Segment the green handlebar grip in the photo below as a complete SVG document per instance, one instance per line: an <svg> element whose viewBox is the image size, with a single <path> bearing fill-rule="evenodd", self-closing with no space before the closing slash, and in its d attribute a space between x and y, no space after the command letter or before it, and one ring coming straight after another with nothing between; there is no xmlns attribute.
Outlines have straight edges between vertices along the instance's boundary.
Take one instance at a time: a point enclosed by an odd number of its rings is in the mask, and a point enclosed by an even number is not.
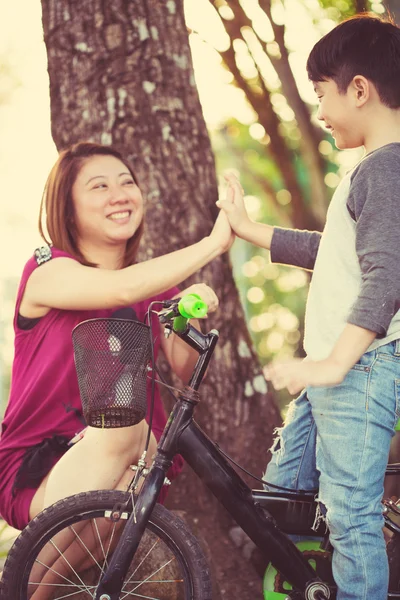
<svg viewBox="0 0 400 600"><path fill-rule="evenodd" d="M204 317L207 313L208 309L208 305L204 302L198 294L187 294L181 298L178 304L178 309L181 316L187 319L196 318L200 318Z"/></svg>

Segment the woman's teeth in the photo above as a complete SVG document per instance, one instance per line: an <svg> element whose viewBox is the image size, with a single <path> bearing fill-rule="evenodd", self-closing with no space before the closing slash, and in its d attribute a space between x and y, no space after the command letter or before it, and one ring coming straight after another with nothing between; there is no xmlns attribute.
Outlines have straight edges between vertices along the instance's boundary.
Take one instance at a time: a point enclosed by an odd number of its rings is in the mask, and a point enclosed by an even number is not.
<svg viewBox="0 0 400 600"><path fill-rule="evenodd" d="M124 219L129 217L130 213L129 211L125 211L123 212L114 213L110 215L109 214L109 218L113 220L117 220Z"/></svg>

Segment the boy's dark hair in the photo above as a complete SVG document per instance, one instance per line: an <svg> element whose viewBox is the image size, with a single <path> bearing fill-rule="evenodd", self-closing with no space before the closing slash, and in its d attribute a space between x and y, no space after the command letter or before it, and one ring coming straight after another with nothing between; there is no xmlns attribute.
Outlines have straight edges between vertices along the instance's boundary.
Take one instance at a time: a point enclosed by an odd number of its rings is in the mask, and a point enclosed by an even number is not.
<svg viewBox="0 0 400 600"><path fill-rule="evenodd" d="M371 81L376 88L382 103L388 107L394 109L400 107L400 28L396 26L392 20L383 18L370 13L363 13L355 16L342 22L320 40L313 48L307 62L307 70L309 79L314 82L323 81L330 79L335 81L340 93L345 93L354 76L361 75Z"/></svg>

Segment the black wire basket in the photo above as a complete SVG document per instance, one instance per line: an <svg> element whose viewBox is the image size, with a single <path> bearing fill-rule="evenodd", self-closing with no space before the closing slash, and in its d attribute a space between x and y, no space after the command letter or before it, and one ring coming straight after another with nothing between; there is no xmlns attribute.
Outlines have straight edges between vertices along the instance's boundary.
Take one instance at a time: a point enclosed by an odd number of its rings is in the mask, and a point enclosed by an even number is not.
<svg viewBox="0 0 400 600"><path fill-rule="evenodd" d="M151 345L150 328L143 323L129 319L99 318L85 321L77 325L72 333L75 363L84 416L88 425L99 428L115 428L136 425L145 418L147 409L147 368L151 358Z"/></svg>

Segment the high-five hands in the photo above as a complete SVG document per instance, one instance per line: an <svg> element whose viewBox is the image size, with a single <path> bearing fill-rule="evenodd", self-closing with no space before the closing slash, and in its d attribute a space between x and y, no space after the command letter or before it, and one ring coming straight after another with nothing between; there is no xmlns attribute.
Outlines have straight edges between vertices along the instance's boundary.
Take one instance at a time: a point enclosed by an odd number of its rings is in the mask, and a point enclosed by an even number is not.
<svg viewBox="0 0 400 600"><path fill-rule="evenodd" d="M227 182L227 190L226 197L217 201L217 206L222 209L226 215L233 230L240 238L242 233L250 221L246 209L244 201L244 191L238 179L234 173L230 172L224 175L224 177Z"/></svg>

